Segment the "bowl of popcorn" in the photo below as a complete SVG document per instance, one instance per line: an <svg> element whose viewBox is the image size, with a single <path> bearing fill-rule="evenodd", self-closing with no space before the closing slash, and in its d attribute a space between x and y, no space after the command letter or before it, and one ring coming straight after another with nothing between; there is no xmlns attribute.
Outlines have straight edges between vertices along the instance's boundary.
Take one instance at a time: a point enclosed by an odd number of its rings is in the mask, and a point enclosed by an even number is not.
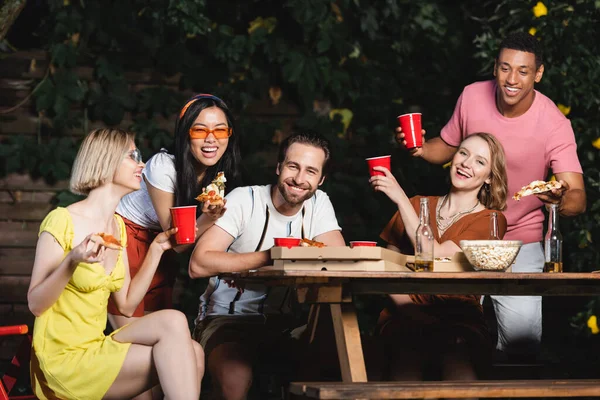
<svg viewBox="0 0 600 400"><path fill-rule="evenodd" d="M513 263L522 245L522 241L510 240L460 240L460 246L467 259L476 271L488 271L503 272Z"/></svg>

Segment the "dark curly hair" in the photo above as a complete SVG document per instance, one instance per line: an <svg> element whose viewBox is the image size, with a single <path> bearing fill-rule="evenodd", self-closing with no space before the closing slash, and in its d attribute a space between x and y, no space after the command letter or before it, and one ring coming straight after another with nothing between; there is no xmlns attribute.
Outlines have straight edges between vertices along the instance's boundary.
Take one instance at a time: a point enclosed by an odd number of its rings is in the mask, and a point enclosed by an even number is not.
<svg viewBox="0 0 600 400"><path fill-rule="evenodd" d="M505 37L500 44L498 55L496 61L497 61L503 49L511 49L531 53L535 55L536 71L543 63L543 52L542 47L537 38L526 32L515 32Z"/></svg>

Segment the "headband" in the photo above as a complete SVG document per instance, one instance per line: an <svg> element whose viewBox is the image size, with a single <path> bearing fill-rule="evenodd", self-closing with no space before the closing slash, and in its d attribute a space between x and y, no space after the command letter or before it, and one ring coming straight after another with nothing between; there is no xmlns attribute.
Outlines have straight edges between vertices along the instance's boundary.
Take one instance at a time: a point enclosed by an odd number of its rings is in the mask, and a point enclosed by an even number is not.
<svg viewBox="0 0 600 400"><path fill-rule="evenodd" d="M223 102L221 99L213 95L209 94L200 94L193 96L184 106L181 111L179 117L181 119L189 107L197 100L205 98L206 99L211 99L218 102Z"/></svg>

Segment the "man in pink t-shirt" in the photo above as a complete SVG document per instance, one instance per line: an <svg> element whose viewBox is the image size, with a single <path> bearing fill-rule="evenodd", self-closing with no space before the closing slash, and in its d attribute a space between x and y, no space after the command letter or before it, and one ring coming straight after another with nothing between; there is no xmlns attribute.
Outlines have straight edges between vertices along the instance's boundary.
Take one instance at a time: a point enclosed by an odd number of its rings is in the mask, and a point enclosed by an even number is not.
<svg viewBox="0 0 600 400"><path fill-rule="evenodd" d="M524 244L512 269L516 272L542 272L545 257L541 245L544 217L541 206L545 204L558 203L561 215L572 216L585 212L586 200L582 171L577 155L574 134L571 124L550 99L534 89L534 83L540 83L544 70L539 42L528 33L517 33L507 37L502 43L494 67L495 80L474 83L466 87L459 98L451 119L442 130L440 136L427 141L419 148L411 150L412 154L433 163L445 163L451 159L463 138L477 132L487 132L495 135L504 147L506 155L509 195L516 193L521 187L535 180L545 180L550 169L563 187L550 193L524 197L518 202L509 197L505 214L509 227L504 238L510 240L522 240ZM541 296L492 296L498 323L498 349L510 353L535 353L541 340ZM404 135L398 127L397 140L404 144Z"/></svg>

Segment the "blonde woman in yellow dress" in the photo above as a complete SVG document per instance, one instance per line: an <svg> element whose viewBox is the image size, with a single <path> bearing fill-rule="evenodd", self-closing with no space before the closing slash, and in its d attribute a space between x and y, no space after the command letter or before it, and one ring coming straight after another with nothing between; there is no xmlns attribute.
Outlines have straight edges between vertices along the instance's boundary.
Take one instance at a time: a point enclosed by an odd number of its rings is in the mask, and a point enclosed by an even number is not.
<svg viewBox="0 0 600 400"><path fill-rule="evenodd" d="M32 384L36 396L41 399L117 399L130 398L146 392L150 398L152 387L161 389L167 399L198 399L204 368L204 354L199 344L192 340L185 316L176 310L163 310L145 316L107 336L103 332L106 326L108 297L112 296L122 314L129 315L134 311L146 292L163 252L171 248L169 237L174 233L174 229L159 234L152 244L139 273L131 280L129 273L127 252L106 247L94 240L93 234L102 232L118 238L125 247L127 238L123 220L114 212L122 196L140 188L141 172L144 165L131 133L114 129L102 129L91 132L83 141L72 170L71 191L88 196L84 200L50 212L42 222L28 295L28 306L36 318L34 328L31 368Z"/></svg>

